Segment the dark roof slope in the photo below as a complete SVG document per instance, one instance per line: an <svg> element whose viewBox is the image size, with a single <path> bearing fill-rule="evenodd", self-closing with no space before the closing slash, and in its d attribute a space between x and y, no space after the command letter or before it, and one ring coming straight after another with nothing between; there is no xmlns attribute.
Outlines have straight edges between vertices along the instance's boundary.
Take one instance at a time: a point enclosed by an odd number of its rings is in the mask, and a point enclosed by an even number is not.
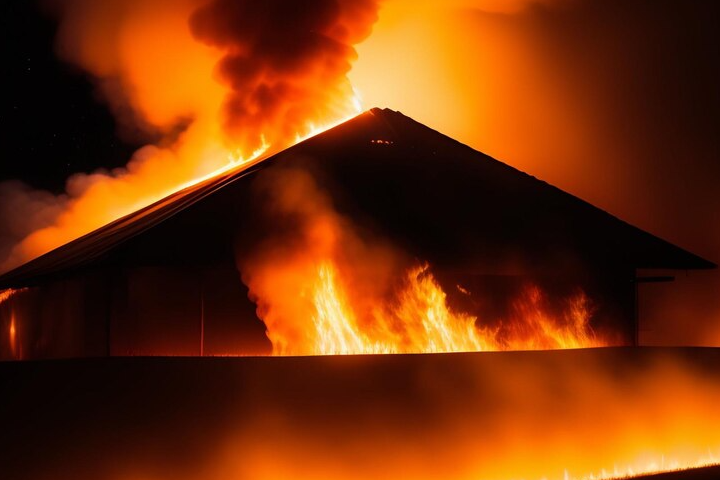
<svg viewBox="0 0 720 480"><path fill-rule="evenodd" d="M585 252L588 257L607 258L634 268L711 269L716 265L620 220L582 200L462 144L392 110L372 109L334 128L283 151L181 191L73 241L0 276L0 288L24 286L103 262L132 262L135 257L165 255L158 246L172 244L185 255L196 249L213 249L207 242L222 235L233 235L226 225L248 210L246 190L250 180L258 171L276 164L308 166L320 171L339 200L338 209L369 219L373 225L418 257L445 265L463 265L469 267L520 258L556 262L569 250Z"/></svg>

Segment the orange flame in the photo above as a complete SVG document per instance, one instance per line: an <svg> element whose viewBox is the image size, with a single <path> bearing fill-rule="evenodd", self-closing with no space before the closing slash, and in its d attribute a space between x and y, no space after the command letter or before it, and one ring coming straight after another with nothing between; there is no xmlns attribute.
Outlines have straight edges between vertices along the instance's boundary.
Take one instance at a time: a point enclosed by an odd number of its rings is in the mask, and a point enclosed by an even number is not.
<svg viewBox="0 0 720 480"><path fill-rule="evenodd" d="M447 304L446 295L426 265L412 268L406 273L404 287L392 305L375 305L372 312L361 312L354 306L339 277L337 268L330 260L317 265L310 295L312 302L312 323L294 328L277 328L277 322L293 322L292 317L284 317L269 324L267 334L273 345L273 353L277 355L308 355L403 353L428 353L478 351L583 348L604 346L609 343L595 334L589 324L591 311L587 297L581 293L571 299L564 316L556 318L543 309L543 294L537 286L529 287L524 297L515 302L516 316L503 323L503 327L490 328L479 325L476 317L466 313L452 311ZM287 334L297 329L308 329L302 337Z"/></svg>
<svg viewBox="0 0 720 480"><path fill-rule="evenodd" d="M610 340L596 334L590 326L593 309L585 293L578 293L568 300L559 314L539 288L531 285L514 303L508 318L478 318L474 313L451 308L445 292L426 263L409 267L404 254L368 232L361 234L350 220L336 212L328 195L320 189L312 176L303 170L279 168L266 170L258 176L254 187L263 191L263 198L271 198L265 206L273 224L298 226L292 233L286 230L268 238L259 246L240 249L238 266L252 298L258 304L257 315L264 321L275 355L303 355L444 352L584 348L611 344Z"/></svg>
<svg viewBox="0 0 720 480"><path fill-rule="evenodd" d="M8 289L0 291L0 307L3 307L7 302L9 305L9 319L7 329L7 336L12 358L20 358L22 355L22 351L19 351L18 344L18 327L14 307L8 302L16 295L26 290L27 289Z"/></svg>
<svg viewBox="0 0 720 480"><path fill-rule="evenodd" d="M316 339L315 345L305 347L313 354L414 353L472 351L486 350L483 340L474 327L475 317L453 314L445 303L445 295L427 271L427 265L413 269L407 274L408 286L404 292L398 309L388 313L374 311L374 324L365 329L358 322L352 307L348 303L337 280L335 268L327 262L318 268L318 279L313 297L316 313L313 317Z"/></svg>
<svg viewBox="0 0 720 480"><path fill-rule="evenodd" d="M11 298L16 292L16 290L12 289L8 289L0 291L0 305L1 305Z"/></svg>
<svg viewBox="0 0 720 480"><path fill-rule="evenodd" d="M546 300L541 290L535 285L526 290L523 297L514 303L515 315L506 324L513 334L502 343L506 350L535 350L597 347L607 345L607 343L598 338L589 325L592 309L590 300L582 291L571 297L567 303L567 307L561 319L554 318L542 307Z"/></svg>

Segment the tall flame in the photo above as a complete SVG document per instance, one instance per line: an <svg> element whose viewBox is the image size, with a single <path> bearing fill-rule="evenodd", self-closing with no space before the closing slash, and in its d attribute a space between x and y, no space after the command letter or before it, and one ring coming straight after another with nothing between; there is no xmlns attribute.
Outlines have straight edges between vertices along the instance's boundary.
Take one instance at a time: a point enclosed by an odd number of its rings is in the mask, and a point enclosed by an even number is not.
<svg viewBox="0 0 720 480"><path fill-rule="evenodd" d="M455 315L449 311L445 302L445 295L427 271L427 266L413 268L407 275L408 285L401 295L400 305L391 312L383 312L378 308L374 313L374 323L368 328L362 329L337 279L335 268L330 264L323 264L318 267L318 280L313 297L316 314L313 318L317 339L314 344L306 346L315 354L400 353L476 351L486 349L475 327L475 318L464 315Z"/></svg>
<svg viewBox="0 0 720 480"><path fill-rule="evenodd" d="M374 323L365 329L361 326L337 279L337 272L331 263L319 265L317 282L313 296L313 301L316 312L313 317L316 339L314 343L305 347L315 354L354 354L476 351L488 349L475 326L475 317L450 312L445 302L445 295L424 266L411 269L407 274L408 285L402 294L402 300L398 307L390 312L374 311ZM279 342L274 342L286 346L288 342ZM276 336L269 332L271 340ZM287 353L276 350L276 354ZM303 348L296 346L295 351Z"/></svg>
<svg viewBox="0 0 720 480"><path fill-rule="evenodd" d="M311 175L303 170L281 167L267 169L258 176L255 187L260 193L257 206L276 228L259 245L239 248L238 266L252 298L258 305L257 314L264 321L275 355L300 355L443 352L582 348L609 345L611 340L595 333L590 325L593 312L592 303L582 291L564 301L559 309L538 286L529 285L512 304L507 318L479 318L474 311L462 311L451 307L447 294L432 272L429 264L406 259L404 254L377 235L359 229L352 221L336 211L328 194L319 187ZM460 286L466 296L481 292L471 292Z"/></svg>
<svg viewBox="0 0 720 480"><path fill-rule="evenodd" d="M277 355L308 355L410 353L587 348L607 345L608 341L596 335L590 326L591 311L587 297L581 292L568 302L569 308L562 316L556 317L543 308L542 291L536 286L528 287L524 296L515 301L515 315L503 322L501 327L483 327L475 316L461 312L454 312L448 305L445 293L432 274L427 264L409 269L405 275L405 284L397 299L387 304L376 304L371 313L356 310L342 283L336 265L327 260L317 266L311 292L312 310L310 323L285 317L279 321L303 324L297 328L307 329L302 338L287 334L288 328L274 328L276 324L269 324L267 334L273 345L273 353Z"/></svg>

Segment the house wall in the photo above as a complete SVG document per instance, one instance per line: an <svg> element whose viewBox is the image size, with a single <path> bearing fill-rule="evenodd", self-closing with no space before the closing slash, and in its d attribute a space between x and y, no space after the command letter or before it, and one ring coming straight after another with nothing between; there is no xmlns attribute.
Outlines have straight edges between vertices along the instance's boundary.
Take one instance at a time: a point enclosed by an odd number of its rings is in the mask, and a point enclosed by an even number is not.
<svg viewBox="0 0 720 480"><path fill-rule="evenodd" d="M135 355L254 355L270 353L270 344L264 334L264 324L256 318L253 304L247 298L247 292L234 267L209 267L201 269L162 266L129 268L106 268L28 288L17 293L0 305L0 359L7 360Z"/></svg>
<svg viewBox="0 0 720 480"><path fill-rule="evenodd" d="M255 306L247 299L247 292L233 264L200 267L162 266L106 267L22 290L0 305L0 358L4 360L112 356L130 356L263 355L271 353L271 346L265 335L265 325L256 317ZM594 305L593 325L598 331L615 333L613 344L630 345L634 342L634 299L633 270L618 267L588 271L585 278L561 278L550 275L520 276L465 275L462 279L457 273L441 273L439 277L449 295L450 304L484 319L503 318L503 310L527 282L541 286L547 295L563 299L578 286L587 293ZM484 296L478 305L462 305L464 296L452 295L457 282Z"/></svg>
<svg viewBox="0 0 720 480"><path fill-rule="evenodd" d="M94 275L52 281L43 285L23 289L15 294L0 306L0 327L3 333L0 337L0 359L34 359L102 356L106 353L105 333L99 320L103 317L104 309L95 297L102 289Z"/></svg>

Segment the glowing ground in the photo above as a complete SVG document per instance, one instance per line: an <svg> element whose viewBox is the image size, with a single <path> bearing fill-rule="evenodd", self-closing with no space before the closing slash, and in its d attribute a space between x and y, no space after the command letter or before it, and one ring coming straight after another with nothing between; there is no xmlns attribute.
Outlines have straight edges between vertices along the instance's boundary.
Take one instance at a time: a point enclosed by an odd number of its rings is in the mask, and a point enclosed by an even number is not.
<svg viewBox="0 0 720 480"><path fill-rule="evenodd" d="M720 374L715 367L720 359L720 349L612 348L566 351L324 357L258 357L230 358L144 357L0 363L0 461L5 479L211 480L233 478L357 479L361 478L466 479L548 479L612 477L716 463L720 455Z"/></svg>

